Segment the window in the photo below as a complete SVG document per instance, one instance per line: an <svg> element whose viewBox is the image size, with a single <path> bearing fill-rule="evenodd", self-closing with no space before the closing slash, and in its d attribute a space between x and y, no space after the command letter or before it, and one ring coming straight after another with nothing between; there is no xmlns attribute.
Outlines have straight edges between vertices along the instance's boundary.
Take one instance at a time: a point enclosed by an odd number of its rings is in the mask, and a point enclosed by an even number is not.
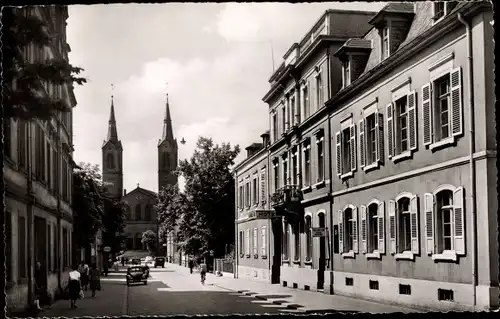
<svg viewBox="0 0 500 319"><path fill-rule="evenodd" d="M146 204L145 209L145 219L146 221L150 221L151 219L151 206L150 204Z"/></svg>
<svg viewBox="0 0 500 319"><path fill-rule="evenodd" d="M355 125L349 125L340 131L336 133L336 150L337 158L336 156L337 175L342 178L347 174L354 171L356 167L356 158L355 129Z"/></svg>
<svg viewBox="0 0 500 319"><path fill-rule="evenodd" d="M12 267L13 263L12 256L12 213L7 211L5 211L5 259L6 283L10 283L12 281L13 277Z"/></svg>
<svg viewBox="0 0 500 319"><path fill-rule="evenodd" d="M52 246L53 248L52 239L52 234L51 227L50 223L48 224L47 225L47 232L48 242L47 257L48 271L52 271Z"/></svg>
<svg viewBox="0 0 500 319"><path fill-rule="evenodd" d="M311 216L306 216L305 219L306 242L306 261L312 261L313 242L312 231L312 220Z"/></svg>
<svg viewBox="0 0 500 319"><path fill-rule="evenodd" d="M296 112L295 98L293 95L290 99L290 111L291 109L290 116L290 122L292 126L296 124L296 116L295 118Z"/></svg>
<svg viewBox="0 0 500 319"><path fill-rule="evenodd" d="M245 253L247 257L250 257L250 230L248 229L246 229L245 236Z"/></svg>
<svg viewBox="0 0 500 319"><path fill-rule="evenodd" d="M258 232L257 228L254 228L253 231L253 254L255 258L258 254Z"/></svg>
<svg viewBox="0 0 500 319"><path fill-rule="evenodd" d="M286 95L286 130L290 129L290 128L292 125L292 115L291 110L292 112L292 107L290 101L290 93Z"/></svg>
<svg viewBox="0 0 500 319"><path fill-rule="evenodd" d="M127 220L132 220L132 210L130 206L128 204L127 206Z"/></svg>
<svg viewBox="0 0 500 319"><path fill-rule="evenodd" d="M368 258L380 258L380 254L385 252L385 244L384 237L385 239L384 225L384 202L375 201L367 206L361 206L361 231L363 252L366 252Z"/></svg>
<svg viewBox="0 0 500 319"><path fill-rule="evenodd" d="M248 178L247 179L248 181L246 182L245 187L245 202L247 207L250 207L251 203L251 196L250 192L251 192L250 186L250 182Z"/></svg>
<svg viewBox="0 0 500 319"><path fill-rule="evenodd" d="M424 145L430 145L430 148L444 144L452 143L456 137L463 133L463 119L461 83L461 67L453 69L450 73L440 77L432 82L427 84L422 87L422 103L423 107Z"/></svg>
<svg viewBox="0 0 500 319"><path fill-rule="evenodd" d="M389 152L388 157L394 160L398 159L402 156L405 157L410 155L410 152L416 150L417 146L417 129L416 106L416 100L415 91L411 91L409 94L397 99L394 103L389 104L387 107L388 143Z"/></svg>
<svg viewBox="0 0 500 319"><path fill-rule="evenodd" d="M453 260L456 260L456 255L465 255L464 211L463 187L455 188L451 186L447 186L437 191L435 195L429 193L425 194L424 206L426 219L425 221L426 229L426 245L428 254L438 254L432 258L437 259L447 255Z"/></svg>
<svg viewBox="0 0 500 319"><path fill-rule="evenodd" d="M307 119L310 115L310 111L309 94L308 87L306 86L304 86L302 90L303 98L304 117L304 119Z"/></svg>
<svg viewBox="0 0 500 319"><path fill-rule="evenodd" d="M142 219L141 212L141 204L136 204L135 209L135 220L140 220Z"/></svg>
<svg viewBox="0 0 500 319"><path fill-rule="evenodd" d="M260 174L260 184L261 190L260 188L261 203L265 203L267 199L266 196L266 187L267 183L266 178L266 168L262 168Z"/></svg>
<svg viewBox="0 0 500 319"><path fill-rule="evenodd" d="M343 61L343 87L347 87L351 82L351 76L350 63L350 59L348 58L347 60Z"/></svg>
<svg viewBox="0 0 500 319"><path fill-rule="evenodd" d="M6 156L10 158L12 156L11 152L12 152L11 142L12 144L11 119L9 118L4 118L3 123L3 127L4 137L3 142L4 140L4 146L3 151Z"/></svg>
<svg viewBox="0 0 500 319"><path fill-rule="evenodd" d="M411 295L411 286L406 284L399 284L399 294L404 295Z"/></svg>
<svg viewBox="0 0 500 319"><path fill-rule="evenodd" d="M261 256L267 256L266 250L267 240L266 238L267 234L267 228L266 226L262 226L261 233Z"/></svg>
<svg viewBox="0 0 500 319"><path fill-rule="evenodd" d="M279 132L278 131L278 123L276 114L275 112L272 116L272 120L273 134L274 141L277 141L278 139Z"/></svg>
<svg viewBox="0 0 500 319"><path fill-rule="evenodd" d="M51 158L51 148L49 143L47 140L46 145L46 151L47 165L46 170L47 168L47 185L50 190L52 190L53 189L52 184L52 175L51 177L53 161Z"/></svg>
<svg viewBox="0 0 500 319"><path fill-rule="evenodd" d="M26 220L24 216L19 216L18 221L18 232L19 234L18 247L19 255L18 253L19 269L19 278L27 278L27 269L26 265L27 257L27 247L26 245L27 241Z"/></svg>
<svg viewBox="0 0 500 319"><path fill-rule="evenodd" d="M339 210L339 253L349 253L353 254L358 252L357 226L357 208L350 205L343 210Z"/></svg>
<svg viewBox="0 0 500 319"><path fill-rule="evenodd" d="M244 205L244 194L243 185L240 185L239 188L239 193L238 204L239 202L238 207L241 209L243 209Z"/></svg>
<svg viewBox="0 0 500 319"><path fill-rule="evenodd" d="M255 175L253 179L252 186L252 201L254 205L257 205L258 203L258 188L257 175Z"/></svg>
<svg viewBox="0 0 500 319"><path fill-rule="evenodd" d="M366 118L366 152L367 150L366 157L366 164L370 164L375 162L377 157L377 149L376 145L377 143L375 135L376 135L375 114L372 114Z"/></svg>
<svg viewBox="0 0 500 319"><path fill-rule="evenodd" d="M294 224L294 261L300 261L300 232L299 223L295 223L297 224Z"/></svg>
<svg viewBox="0 0 500 319"><path fill-rule="evenodd" d="M297 146L292 152L292 177L291 175L292 182L294 185L298 185L299 183L298 178L298 153Z"/></svg>
<svg viewBox="0 0 500 319"><path fill-rule="evenodd" d="M317 150L317 182L320 182L324 180L324 165L325 167L324 158L324 146L323 148L324 143L324 139L323 135L319 135L315 138L317 138L316 142Z"/></svg>
<svg viewBox="0 0 500 319"><path fill-rule="evenodd" d="M454 297L453 290L443 289L439 288L438 291L438 300L441 301L454 301Z"/></svg>
<svg viewBox="0 0 500 319"><path fill-rule="evenodd" d="M276 159L275 162L273 164L274 183L274 190L277 191L279 187L279 163Z"/></svg>
<svg viewBox="0 0 500 319"><path fill-rule="evenodd" d="M311 184L311 164L310 147L310 143L306 142L303 146L304 167L304 176L303 183L305 187L310 186Z"/></svg>
<svg viewBox="0 0 500 319"><path fill-rule="evenodd" d="M68 243L69 238L68 235L68 230L65 228L63 228L63 250L63 267L67 267L69 262L69 258Z"/></svg>
<svg viewBox="0 0 500 319"><path fill-rule="evenodd" d="M114 163L114 159L113 154L109 153L107 155L107 165L108 169L114 169L115 167Z"/></svg>
<svg viewBox="0 0 500 319"><path fill-rule="evenodd" d="M241 258L242 257L243 257L245 251L244 250L244 233L241 229L239 232L239 246L238 250Z"/></svg>
<svg viewBox="0 0 500 319"><path fill-rule="evenodd" d="M413 254L419 254L419 226L418 209L417 196L406 193L399 196L395 201L391 200L389 202L389 237L391 254L395 254L397 259L409 259L413 260Z"/></svg>
<svg viewBox="0 0 500 319"><path fill-rule="evenodd" d="M282 156L283 170L283 186L285 186L289 184L288 167L288 157L286 153Z"/></svg>
<svg viewBox="0 0 500 319"><path fill-rule="evenodd" d="M316 95L317 107L318 109L322 108L324 101L323 88L322 77L321 73L318 73L316 76Z"/></svg>
<svg viewBox="0 0 500 319"><path fill-rule="evenodd" d="M457 1L448 1L444 2L442 1L438 1L440 2L435 2L433 3L434 15L433 20L434 18L434 22L436 22L447 15L456 7L457 3Z"/></svg>
<svg viewBox="0 0 500 319"><path fill-rule="evenodd" d="M19 130L18 137L19 135L18 142L19 160L19 164L21 168L27 168L27 152L26 154L27 149L26 145L27 141L27 125L25 120L19 118L18 123ZM6 141L8 137L4 136L4 141Z"/></svg>
<svg viewBox="0 0 500 319"><path fill-rule="evenodd" d="M165 169L169 168L170 158L169 154L167 152L163 152L162 155L162 165L164 169Z"/></svg>
<svg viewBox="0 0 500 319"><path fill-rule="evenodd" d="M287 117L286 106L284 102L281 108L282 122L281 133L283 133L283 134L287 131L288 127L288 124L286 119Z"/></svg>
<svg viewBox="0 0 500 319"><path fill-rule="evenodd" d="M382 30L382 60L383 60L390 56L390 51L389 32L389 26L385 26Z"/></svg>
<svg viewBox="0 0 500 319"><path fill-rule="evenodd" d="M284 222L283 225L283 236L282 241L283 239L282 248L282 260L289 260L289 224L286 222Z"/></svg>
<svg viewBox="0 0 500 319"><path fill-rule="evenodd" d="M369 280L369 288L372 290L379 290L379 281Z"/></svg>

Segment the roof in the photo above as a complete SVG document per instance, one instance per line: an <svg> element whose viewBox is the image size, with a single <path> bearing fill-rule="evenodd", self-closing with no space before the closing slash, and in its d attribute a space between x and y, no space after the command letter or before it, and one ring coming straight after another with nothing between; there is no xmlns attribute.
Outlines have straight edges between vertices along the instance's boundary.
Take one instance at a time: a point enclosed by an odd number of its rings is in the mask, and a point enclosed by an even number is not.
<svg viewBox="0 0 500 319"><path fill-rule="evenodd" d="M265 132L260 135L260 137L269 136L270 134L270 130L266 130Z"/></svg>
<svg viewBox="0 0 500 319"><path fill-rule="evenodd" d="M263 144L261 143L253 143L245 148L246 150L251 149L258 149L262 148Z"/></svg>
<svg viewBox="0 0 500 319"><path fill-rule="evenodd" d="M414 4L410 2L399 2L401 3L394 2L396 3L391 3L387 5L378 12L369 22L370 24L374 24L378 20L386 14L392 14L390 13L399 14L414 14L415 11Z"/></svg>
<svg viewBox="0 0 500 319"><path fill-rule="evenodd" d="M150 196L152 197L156 197L158 196L157 193L137 186L135 189L130 192L129 192L122 197L125 198L130 196L136 192L140 192Z"/></svg>

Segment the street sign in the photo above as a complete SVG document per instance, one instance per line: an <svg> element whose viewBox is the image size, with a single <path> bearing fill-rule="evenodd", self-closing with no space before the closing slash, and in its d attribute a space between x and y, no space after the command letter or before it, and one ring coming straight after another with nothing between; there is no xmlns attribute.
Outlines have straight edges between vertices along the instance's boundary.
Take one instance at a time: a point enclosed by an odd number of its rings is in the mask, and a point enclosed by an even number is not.
<svg viewBox="0 0 500 319"><path fill-rule="evenodd" d="M210 250L210 256L213 256L214 252L213 250Z"/></svg>
<svg viewBox="0 0 500 319"><path fill-rule="evenodd" d="M313 227L312 230L312 236L315 237L326 237L326 231L324 227Z"/></svg>
<svg viewBox="0 0 500 319"><path fill-rule="evenodd" d="M107 246L105 247L104 247L103 251L106 252L110 252L111 251L111 247Z"/></svg>

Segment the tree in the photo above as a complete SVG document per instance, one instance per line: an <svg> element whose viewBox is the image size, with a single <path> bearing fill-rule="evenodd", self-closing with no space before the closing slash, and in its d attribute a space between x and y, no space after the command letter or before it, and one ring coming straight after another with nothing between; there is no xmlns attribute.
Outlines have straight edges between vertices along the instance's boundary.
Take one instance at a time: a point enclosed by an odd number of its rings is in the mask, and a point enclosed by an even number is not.
<svg viewBox="0 0 500 319"><path fill-rule="evenodd" d="M124 230L126 217L126 213L128 209L128 205L125 201L121 201L113 198L108 194L110 193L105 192L104 201L103 231L103 245L111 247L111 253L118 253L121 249L121 244L124 243L125 237L122 235Z"/></svg>
<svg viewBox="0 0 500 319"><path fill-rule="evenodd" d="M161 241L166 242L166 238L169 233L175 232L178 226L178 222L183 213L186 209L187 203L185 196L179 190L178 185L168 185L160 190L158 194L158 200L155 208L159 225L159 235Z"/></svg>
<svg viewBox="0 0 500 319"><path fill-rule="evenodd" d="M155 232L151 230L146 230L148 231L143 232L141 242L146 245L148 250L151 252L152 252L156 251L157 241L157 236Z"/></svg>
<svg viewBox="0 0 500 319"><path fill-rule="evenodd" d="M237 144L233 149L230 144L214 145L212 138L199 137L196 150L190 160L180 161L178 171L186 179L185 194L188 204L179 223L179 240L182 248L187 252L191 252L197 255L206 256L210 250L214 250L214 256L223 256L226 244L234 243L234 180L230 168L234 164L234 160L241 150Z"/></svg>
<svg viewBox="0 0 500 319"><path fill-rule="evenodd" d="M75 240L80 247L86 247L94 241L97 231L102 227L104 212L101 176L99 172L99 166L81 162L78 168L73 170L73 186L72 201L73 203Z"/></svg>
<svg viewBox="0 0 500 319"><path fill-rule="evenodd" d="M74 83L81 84L85 83L87 79L78 76L84 69L72 66L62 54L50 59L42 55L37 60L29 58L25 52L32 49L41 53L45 47L53 45L57 46L61 38L56 32L49 34L49 25L34 14L32 6L22 8L8 7L2 7L2 72L3 81L2 92L4 117L24 118L29 120L35 118L47 120L58 111L69 111L72 106L62 94L43 94L46 86L55 87L66 85L72 88ZM44 7L40 10L47 10L62 15L62 6L57 6L54 8ZM66 47L67 43L62 43L62 47Z"/></svg>

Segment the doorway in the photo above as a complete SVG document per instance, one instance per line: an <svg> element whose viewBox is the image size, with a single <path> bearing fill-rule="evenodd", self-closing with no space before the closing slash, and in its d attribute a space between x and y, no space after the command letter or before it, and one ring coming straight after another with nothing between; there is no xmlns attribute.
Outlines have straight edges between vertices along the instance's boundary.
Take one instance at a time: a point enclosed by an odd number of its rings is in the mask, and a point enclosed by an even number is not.
<svg viewBox="0 0 500 319"><path fill-rule="evenodd" d="M326 237L322 236L324 237L319 237L319 260L317 280L317 289L319 290L324 288L324 274L326 267ZM321 212L318 216L319 220L319 227L321 228L325 228L326 224L325 219L325 214Z"/></svg>
<svg viewBox="0 0 500 319"><path fill-rule="evenodd" d="M282 235L282 223L281 219L274 219L270 222L272 223L273 241L273 253L271 267L271 284L280 284L280 277L281 257Z"/></svg>
<svg viewBox="0 0 500 319"><path fill-rule="evenodd" d="M47 288L47 251L49 247L47 244L47 224L46 219L36 216L35 215L34 222L34 250L35 262L34 267L36 267L36 262L40 262L42 275L40 277L41 282L37 283Z"/></svg>

